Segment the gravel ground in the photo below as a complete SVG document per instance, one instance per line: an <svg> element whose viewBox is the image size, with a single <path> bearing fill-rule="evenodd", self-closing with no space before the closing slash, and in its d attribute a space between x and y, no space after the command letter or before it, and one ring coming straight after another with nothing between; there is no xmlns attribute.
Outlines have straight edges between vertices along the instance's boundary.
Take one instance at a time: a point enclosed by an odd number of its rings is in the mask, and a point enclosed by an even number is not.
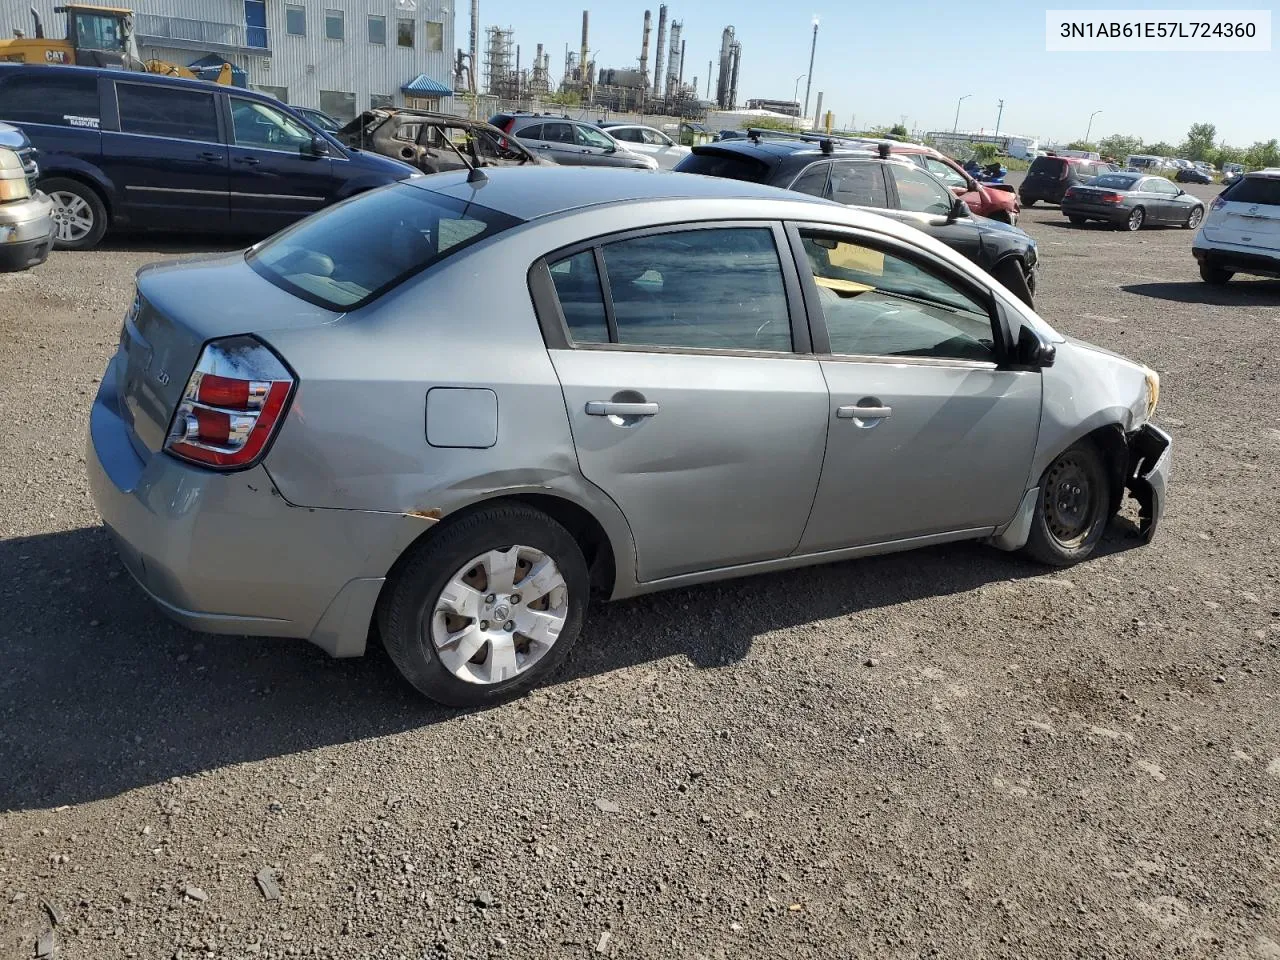
<svg viewBox="0 0 1280 960"><path fill-rule="evenodd" d="M114 345L136 266L175 253L172 240L144 238L88 255L58 254L35 272L0 277L0 536L0 953L29 958L50 929L61 957L699 957L1280 958L1278 663L1280 545L1274 516L1280 446L1280 283L1244 279L1219 290L1199 284L1184 229L1126 234L1068 226L1056 208L1036 207L1023 220L1043 251L1039 309L1058 328L1150 363L1163 376L1160 420L1177 441L1171 501L1155 543L1138 548L1129 519L1115 522L1097 559L1067 572L1049 572L985 547L960 545L659 595L597 609L563 676L520 702L477 714L449 712L416 699L380 651L358 661L331 661L302 642L198 636L167 623L124 574L100 528L83 477L82 445L92 393Z"/></svg>

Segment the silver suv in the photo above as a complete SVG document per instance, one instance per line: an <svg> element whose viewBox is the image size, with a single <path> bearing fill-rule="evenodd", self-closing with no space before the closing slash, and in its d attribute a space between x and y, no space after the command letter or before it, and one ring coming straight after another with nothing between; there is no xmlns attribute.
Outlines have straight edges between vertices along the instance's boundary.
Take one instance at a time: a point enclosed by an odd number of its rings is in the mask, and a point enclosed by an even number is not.
<svg viewBox="0 0 1280 960"><path fill-rule="evenodd" d="M145 267L93 408L86 461L95 500L130 572L169 615L200 631L304 637L336 656L361 655L373 624L401 672L422 693L450 704L486 704L522 692L561 663L581 630L591 590L613 600L679 586L957 540L983 540L1057 566L1088 558L1128 489L1140 503L1142 533L1150 537L1161 515L1171 440L1151 423L1160 384L1153 370L1059 334L988 274L920 231L869 212L737 180L536 167L420 178L365 194L320 213L242 253Z"/></svg>
<svg viewBox="0 0 1280 960"><path fill-rule="evenodd" d="M39 173L35 153L24 132L0 121L0 270L9 271L26 269L44 262L51 248L55 229L54 203L34 187Z"/></svg>
<svg viewBox="0 0 1280 960"><path fill-rule="evenodd" d="M490 118L490 124L517 138L536 153L561 165L580 166L606 166L650 170L658 170L659 164L655 157L629 150L607 133L595 125L549 114L503 113Z"/></svg>

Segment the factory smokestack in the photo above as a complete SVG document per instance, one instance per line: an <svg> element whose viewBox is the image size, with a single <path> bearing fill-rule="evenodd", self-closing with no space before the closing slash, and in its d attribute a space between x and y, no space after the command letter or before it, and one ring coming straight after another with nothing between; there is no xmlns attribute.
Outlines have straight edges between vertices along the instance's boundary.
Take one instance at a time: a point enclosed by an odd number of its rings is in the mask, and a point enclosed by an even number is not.
<svg viewBox="0 0 1280 960"><path fill-rule="evenodd" d="M736 41L731 46L732 62L731 78L730 81L728 110L736 110L736 106L738 91L738 84L741 53L741 43Z"/></svg>
<svg viewBox="0 0 1280 960"><path fill-rule="evenodd" d="M716 102L721 109L729 109L729 102L730 77L732 70L732 46L734 42L734 26L727 26L722 33L722 42L720 52Z"/></svg>
<svg viewBox="0 0 1280 960"><path fill-rule="evenodd" d="M666 4L661 4L659 10L658 31L656 40L655 63L652 92L655 98L662 96L665 78L663 70L667 20L667 8Z"/></svg>
<svg viewBox="0 0 1280 960"><path fill-rule="evenodd" d="M649 10L645 10L644 15L642 39L642 48L640 62L640 70L642 86L647 92L650 80L649 67L649 51L651 28L651 14Z"/></svg>
<svg viewBox="0 0 1280 960"><path fill-rule="evenodd" d="M479 42L478 35L480 27L479 20L479 0L471 0L470 43L470 68L471 90L473 94L478 92L478 82L477 73L479 69Z"/></svg>
<svg viewBox="0 0 1280 960"><path fill-rule="evenodd" d="M682 22L674 20L671 25L667 72L665 83L666 97L672 97L680 68L679 62L681 42Z"/></svg>
<svg viewBox="0 0 1280 960"><path fill-rule="evenodd" d="M588 89L590 82L588 59L589 55L589 11L584 10L582 18L581 48L579 66L579 72L584 94Z"/></svg>
<svg viewBox="0 0 1280 960"><path fill-rule="evenodd" d="M686 42L682 39L681 43L680 54L680 67L677 82L678 87L683 87L683 69L684 63ZM696 79L693 85L696 90Z"/></svg>

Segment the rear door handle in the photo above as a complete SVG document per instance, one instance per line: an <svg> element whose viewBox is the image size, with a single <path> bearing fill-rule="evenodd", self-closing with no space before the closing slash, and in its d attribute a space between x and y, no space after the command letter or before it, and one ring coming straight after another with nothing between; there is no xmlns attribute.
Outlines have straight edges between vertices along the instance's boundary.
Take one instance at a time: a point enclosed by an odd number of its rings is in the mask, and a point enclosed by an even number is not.
<svg viewBox="0 0 1280 960"><path fill-rule="evenodd" d="M876 420L890 418L892 414L892 408L887 406L870 406L849 405L837 407L837 417L841 419L860 419L867 420L872 419Z"/></svg>
<svg viewBox="0 0 1280 960"><path fill-rule="evenodd" d="M240 157L236 158L236 162L252 165L258 165L261 161L254 157Z"/></svg>
<svg viewBox="0 0 1280 960"><path fill-rule="evenodd" d="M589 416L650 417L657 415L660 408L656 402L620 402L590 401L586 404L585 412Z"/></svg>

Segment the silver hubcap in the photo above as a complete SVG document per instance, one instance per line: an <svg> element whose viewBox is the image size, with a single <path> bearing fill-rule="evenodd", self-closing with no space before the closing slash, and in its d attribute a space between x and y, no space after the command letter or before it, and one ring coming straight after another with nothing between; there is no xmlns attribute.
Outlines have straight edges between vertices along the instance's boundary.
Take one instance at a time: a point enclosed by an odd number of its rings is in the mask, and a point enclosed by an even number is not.
<svg viewBox="0 0 1280 960"><path fill-rule="evenodd" d="M78 242L88 235L94 227L94 213L89 204L81 197L69 192L59 191L49 195L55 204L53 214L58 240L65 242Z"/></svg>
<svg viewBox="0 0 1280 960"><path fill-rule="evenodd" d="M1200 222L1203 215L1200 209L1196 209L1191 213L1189 220L1189 226L1194 229Z"/></svg>
<svg viewBox="0 0 1280 960"><path fill-rule="evenodd" d="M450 578L432 611L427 631L441 663L457 678L474 684L494 684L507 681L534 667L551 650L568 616L568 596L565 581L554 561L536 548L518 545L503 549L494 549L472 559Z"/></svg>
<svg viewBox="0 0 1280 960"><path fill-rule="evenodd" d="M1140 210L1134 210L1130 217L1129 224L1131 230L1136 230L1140 228L1143 222L1143 212Z"/></svg>

